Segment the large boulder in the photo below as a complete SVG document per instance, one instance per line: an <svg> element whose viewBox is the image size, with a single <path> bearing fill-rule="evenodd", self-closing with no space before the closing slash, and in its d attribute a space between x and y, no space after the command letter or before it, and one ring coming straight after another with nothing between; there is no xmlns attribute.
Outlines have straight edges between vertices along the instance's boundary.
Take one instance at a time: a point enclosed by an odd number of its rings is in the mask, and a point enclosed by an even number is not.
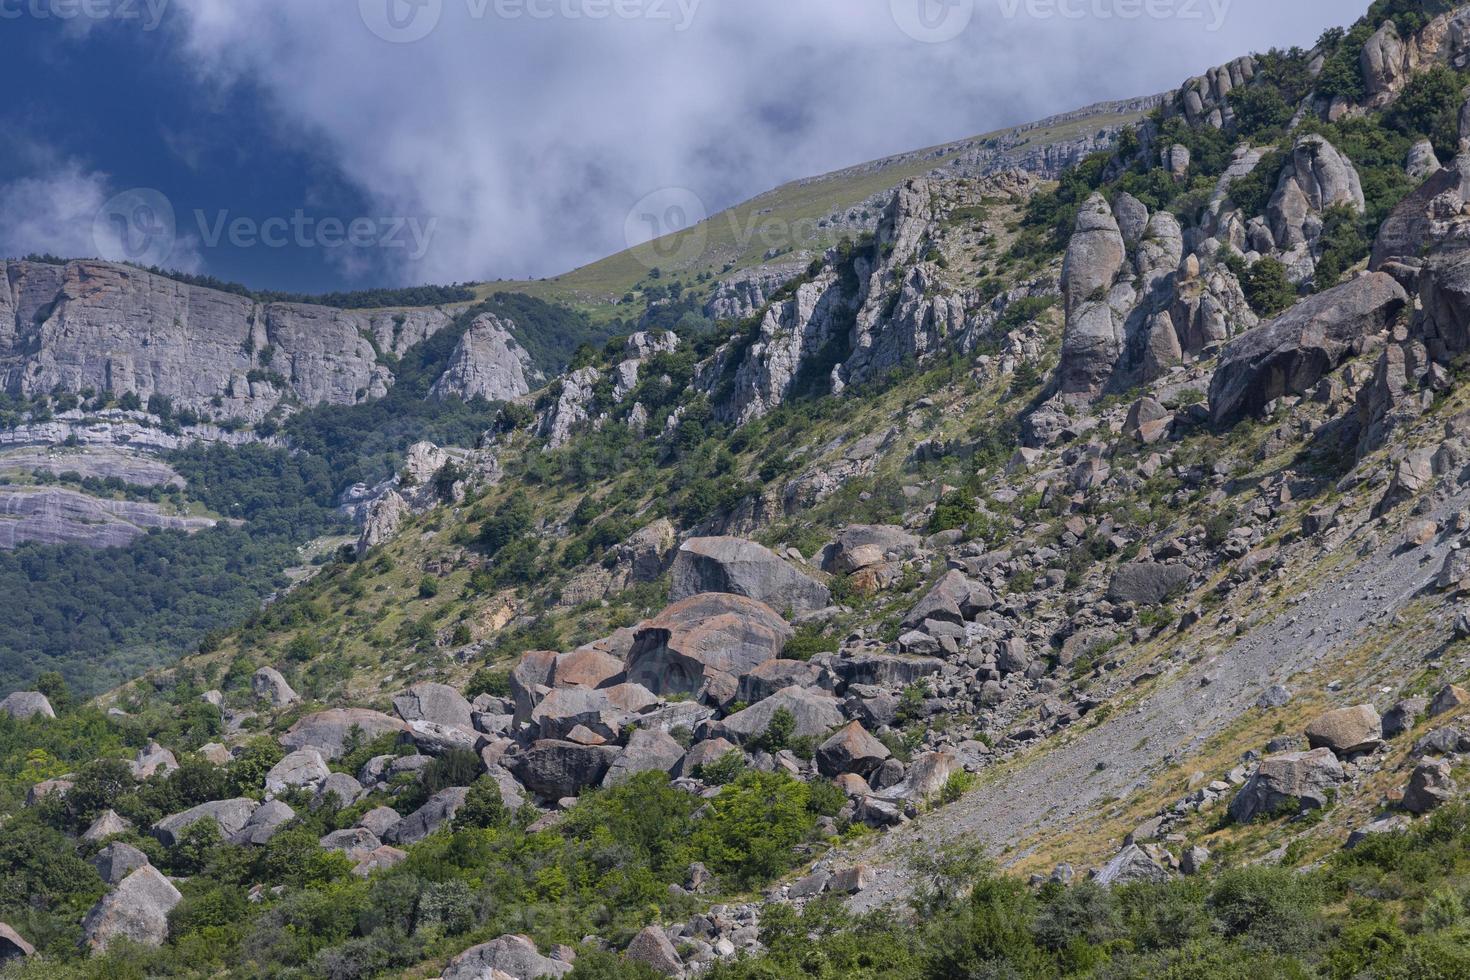
<svg viewBox="0 0 1470 980"><path fill-rule="evenodd" d="M680 547L673 563L670 599L674 602L704 593L729 593L753 599L781 612L802 613L826 608L831 602L830 591L823 584L759 544L735 537L692 538Z"/></svg>
<svg viewBox="0 0 1470 980"><path fill-rule="evenodd" d="M414 685L392 699L395 712L404 722L427 721L442 725L473 728L471 705L457 690L447 685L427 682Z"/></svg>
<svg viewBox="0 0 1470 980"><path fill-rule="evenodd" d="M310 789L314 790L322 784L331 773L320 751L311 747L289 753L266 774L265 789L268 794L276 795L284 793L293 788Z"/></svg>
<svg viewBox="0 0 1470 980"><path fill-rule="evenodd" d="M1109 585L1108 598L1116 603L1131 603L1141 606L1151 606L1162 602L1172 594L1187 585L1192 575L1189 566L1164 564L1153 562L1135 562L1120 566L1114 574Z"/></svg>
<svg viewBox="0 0 1470 980"><path fill-rule="evenodd" d="M82 923L83 935L88 946L94 953L105 950L114 939L121 938L143 946L161 947L168 937L168 914L182 899L182 895L167 878L151 866L145 865L132 872L111 892L103 897L88 913Z"/></svg>
<svg viewBox="0 0 1470 980"><path fill-rule="evenodd" d="M164 818L154 825L153 834L164 844L171 847L178 843L183 832L192 825L206 819L213 819L218 826L222 837L227 840L242 830L260 805L256 800L240 798L208 802Z"/></svg>
<svg viewBox="0 0 1470 980"><path fill-rule="evenodd" d="M1340 757L1376 749L1383 741L1383 732L1381 719L1376 709L1370 705L1360 705L1332 711L1318 718L1308 726L1305 733L1312 748L1328 748Z"/></svg>
<svg viewBox="0 0 1470 980"><path fill-rule="evenodd" d="M853 721L836 733L818 748L816 756L819 771L825 776L835 777L845 773L853 773L866 777L878 768L891 754L886 746L868 732L859 721Z"/></svg>
<svg viewBox="0 0 1470 980"><path fill-rule="evenodd" d="M1452 777L1450 761L1442 759L1433 759L1422 762L1417 766L1403 795L1403 807L1414 814L1424 814L1452 800L1456 794L1457 787Z"/></svg>
<svg viewBox="0 0 1470 980"><path fill-rule="evenodd" d="M89 864L95 869L104 882L110 885L118 885L139 868L149 865L149 860L145 853L136 847L123 842L115 842L104 847L89 860Z"/></svg>
<svg viewBox="0 0 1470 980"><path fill-rule="evenodd" d="M636 707L629 711L614 701L619 692L608 690L602 691L579 687L571 687L552 690L532 712L531 723L542 739L563 739L574 729L581 726L609 741L615 740L623 727L631 721L635 712L642 709L637 701L632 702ZM653 696L648 694L646 704L653 704ZM629 685L630 689L641 690L635 685Z"/></svg>
<svg viewBox="0 0 1470 980"><path fill-rule="evenodd" d="M398 844L412 844L424 839L451 820L466 800L469 790L465 787L451 787L434 795L417 810L402 819L389 830L390 842Z"/></svg>
<svg viewBox="0 0 1470 980"><path fill-rule="evenodd" d="M277 669L267 666L257 670L252 677L251 686L256 697L269 701L272 706L283 707L297 702L301 699Z"/></svg>
<svg viewBox="0 0 1470 980"><path fill-rule="evenodd" d="M535 707L550 689L558 653L554 651L529 651L523 655L509 674L510 688L515 707L514 719L517 724L528 722Z"/></svg>
<svg viewBox="0 0 1470 980"><path fill-rule="evenodd" d="M645 928L634 937L624 954L627 959L646 965L657 973L670 977L684 977L683 963L676 950L663 929L652 925Z"/></svg>
<svg viewBox="0 0 1470 980"><path fill-rule="evenodd" d="M269 800L257 808L240 831L229 838L230 843L240 846L262 846L266 844L295 817L294 811L286 804L278 800Z"/></svg>
<svg viewBox="0 0 1470 980"><path fill-rule="evenodd" d="M716 736L725 738L737 744L743 744L764 734L777 712L784 709L790 711L796 720L794 735L801 737L825 736L845 722L839 700L825 692L793 687L779 692L759 703L729 716L714 726Z"/></svg>
<svg viewBox="0 0 1470 980"><path fill-rule="evenodd" d="M82 840L91 843L96 843L118 835L125 834L133 828L132 823L119 815L115 811L108 809L98 816L82 835Z"/></svg>
<svg viewBox="0 0 1470 980"><path fill-rule="evenodd" d="M1269 403L1285 395L1305 396L1327 374L1352 355L1363 351L1369 338L1391 325L1408 302L1407 294L1391 276L1383 273L1371 273L1327 290L1296 305L1276 319L1238 337L1225 348L1210 386L1209 403L1214 424L1227 427L1249 416L1261 414Z"/></svg>
<svg viewBox="0 0 1470 980"><path fill-rule="evenodd" d="M772 608L756 600L731 594L699 594L677 602L637 628L627 661L627 679L659 696L692 695L719 704L734 699L740 678L760 664L780 657L794 631Z"/></svg>
<svg viewBox="0 0 1470 980"><path fill-rule="evenodd" d="M491 980L497 972L516 980L538 980L542 978L560 978L573 971L573 964L542 956L528 937L508 935L471 948L452 959L443 971L442 980Z"/></svg>
<svg viewBox="0 0 1470 980"><path fill-rule="evenodd" d="M1141 882L1162 882L1169 878L1169 872L1152 858L1145 850L1136 844L1130 843L1098 871L1094 879L1096 883L1105 887Z"/></svg>
<svg viewBox="0 0 1470 980"><path fill-rule="evenodd" d="M37 717L53 719L57 716L45 695L39 692L13 692L0 701L0 712L18 720L24 720Z"/></svg>
<svg viewBox="0 0 1470 980"><path fill-rule="evenodd" d="M507 765L513 775L528 789L542 799L553 801L578 795L581 790L601 783L621 751L618 747L605 745L592 746L566 741L544 739L535 742L527 752L508 758Z"/></svg>
<svg viewBox="0 0 1470 980"><path fill-rule="evenodd" d="M902 621L903 626L910 629L922 626L925 621L933 620L961 626L966 618L965 613L969 605L969 596L977 586L958 570L950 570L944 574L930 590L909 612Z"/></svg>
<svg viewBox="0 0 1470 980"><path fill-rule="evenodd" d="M808 661L777 659L762 663L740 678L737 699L747 705L757 703L777 692L791 686L810 687L830 686L830 679L821 665Z"/></svg>
<svg viewBox="0 0 1470 980"><path fill-rule="evenodd" d="M1337 758L1329 748L1319 748L1306 752L1287 753L1266 758L1229 804L1229 814L1238 823L1247 823L1260 816L1271 816L1285 805L1301 810L1320 808L1328 802L1329 795L1346 777Z"/></svg>
<svg viewBox="0 0 1470 980"><path fill-rule="evenodd" d="M627 744L613 762L603 781L604 786L614 786L639 773L651 771L671 773L678 767L685 754L684 748L669 735L661 731L639 729L630 736Z"/></svg>
<svg viewBox="0 0 1470 980"><path fill-rule="evenodd" d="M574 686L598 688L619 683L624 677L625 666L622 660L602 650L589 646L555 657L550 685L556 689Z"/></svg>
<svg viewBox="0 0 1470 980"><path fill-rule="evenodd" d="M369 741L385 733L405 733L409 728L404 722L380 712L358 708L327 710L300 718L279 741L288 749L316 748L328 760L339 758L347 751L350 738L355 737L363 741Z"/></svg>
<svg viewBox="0 0 1470 980"><path fill-rule="evenodd" d="M887 525L854 525L843 530L825 552L822 567L828 573L846 575L888 562L906 559L916 554L920 546L919 539L900 527Z"/></svg>

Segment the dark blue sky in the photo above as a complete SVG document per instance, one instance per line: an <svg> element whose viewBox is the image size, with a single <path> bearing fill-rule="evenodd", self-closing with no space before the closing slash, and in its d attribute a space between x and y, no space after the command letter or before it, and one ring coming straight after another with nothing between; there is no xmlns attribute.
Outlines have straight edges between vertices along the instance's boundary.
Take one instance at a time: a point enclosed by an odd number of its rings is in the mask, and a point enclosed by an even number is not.
<svg viewBox="0 0 1470 980"><path fill-rule="evenodd" d="M138 23L100 22L84 33L57 20L20 19L0 22L0 90L24 96L0 101L0 177L26 174L51 165L38 155L78 160L107 174L109 189L156 188L173 204L180 237L200 237L197 211L204 211L206 228L216 224L221 212L258 221L303 210L318 219L334 216L346 220L373 212L367 198L343 179L333 161L310 152L306 134L284 128L269 114L269 101L247 77L228 85L202 84L178 53L177 27L145 32ZM321 248L231 247L225 239L215 248L198 242L199 272L261 288L313 292L378 285L394 270L370 266L359 275L348 274ZM186 243L169 264L190 265Z"/></svg>

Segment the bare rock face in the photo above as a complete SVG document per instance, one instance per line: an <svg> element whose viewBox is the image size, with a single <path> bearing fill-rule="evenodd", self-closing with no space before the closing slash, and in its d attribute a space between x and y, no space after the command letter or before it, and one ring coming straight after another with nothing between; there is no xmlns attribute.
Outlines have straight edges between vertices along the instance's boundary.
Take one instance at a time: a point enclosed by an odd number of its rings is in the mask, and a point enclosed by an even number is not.
<svg viewBox="0 0 1470 980"><path fill-rule="evenodd" d="M176 530L192 533L215 526L217 522L209 518L178 516L164 513L160 505L145 501L104 499L62 486L0 487L0 549L10 550L27 543L50 545L79 544L97 548L124 547L153 529Z"/></svg>
<svg viewBox="0 0 1470 980"><path fill-rule="evenodd" d="M39 692L13 692L0 701L0 712L18 720L37 718L54 719L56 716L47 698Z"/></svg>
<svg viewBox="0 0 1470 980"><path fill-rule="evenodd" d="M571 439L578 427L589 420L589 408L594 396L594 389L600 378L599 372L595 368L586 367L572 372L561 379L561 389L555 402L541 420L540 433L546 440L548 449L556 449L566 445Z"/></svg>
<svg viewBox="0 0 1470 980"><path fill-rule="evenodd" d="M1388 20L1365 44L1360 57L1363 78L1370 104L1381 104L1399 90L1412 72L1411 55L1412 48L1404 44L1393 21Z"/></svg>
<svg viewBox="0 0 1470 980"><path fill-rule="evenodd" d="M1432 143L1427 140L1421 140L1412 147L1406 160L1405 169L1410 178L1421 182L1443 168L1437 156Z"/></svg>
<svg viewBox="0 0 1470 980"><path fill-rule="evenodd" d="M316 789L331 774L320 751L313 748L303 748L290 753L278 762L266 775L265 786L267 793L280 794L294 788Z"/></svg>
<svg viewBox="0 0 1470 980"><path fill-rule="evenodd" d="M509 935L469 949L452 959L443 972L442 980L484 980L499 973L517 980L532 980L536 978L560 978L572 972L574 965L540 955L534 943L526 937Z"/></svg>
<svg viewBox="0 0 1470 980"><path fill-rule="evenodd" d="M1352 354L1361 351L1368 338L1389 326L1409 300L1394 278L1382 273L1373 273L1345 283L1305 300L1270 322L1235 339L1225 348L1211 383L1209 402L1214 424L1225 427L1264 410L1268 403L1284 395L1305 395L1326 375Z"/></svg>
<svg viewBox="0 0 1470 980"><path fill-rule="evenodd" d="M450 323L451 314L439 309L399 313L343 310L300 304L259 304L250 298L190 285L124 265L88 260L58 266L20 261L3 264L9 285L0 304L0 387L27 395L61 390L135 392L146 402L155 393L209 417L239 417L256 422L288 398L307 404L354 404L386 393L394 378L379 361L377 350L400 353Z"/></svg>
<svg viewBox="0 0 1470 980"><path fill-rule="evenodd" d="M732 537L690 539L680 547L673 564L670 598L675 602L704 593L728 593L753 599L777 610L789 610L798 613L821 609L830 605L831 595L827 587L757 543Z"/></svg>
<svg viewBox="0 0 1470 980"><path fill-rule="evenodd" d="M639 729L630 736L626 746L613 762L604 779L604 786L614 786L639 773L651 771L673 773L686 755L683 747L669 735L661 731Z"/></svg>
<svg viewBox="0 0 1470 980"><path fill-rule="evenodd" d="M780 288L801 275L805 268L802 263L772 263L734 273L716 283L710 299L705 306L705 316L714 320L740 321L752 316L763 308Z"/></svg>
<svg viewBox="0 0 1470 980"><path fill-rule="evenodd" d="M1442 168L1437 167L1423 178L1423 182L1397 205L1381 225L1375 238L1369 268L1377 272L1390 262L1404 261L1417 264L1419 258L1435 244L1451 237L1466 200L1470 200L1470 155L1461 154Z"/></svg>
<svg viewBox="0 0 1470 980"><path fill-rule="evenodd" d="M733 594L700 594L675 603L637 629L627 660L628 681L643 686L656 695L694 695L709 701L724 703L734 699L740 678L760 664L778 658L794 631L768 605Z"/></svg>
<svg viewBox="0 0 1470 980"><path fill-rule="evenodd" d="M256 809L244 826L230 838L230 843L240 846L246 845L263 846L281 829L295 817L294 811L284 803L278 800L269 800Z"/></svg>
<svg viewBox="0 0 1470 980"><path fill-rule="evenodd" d="M477 318L462 337L453 354L448 368L432 387L429 395L440 402L455 397L468 401L476 397L490 401L510 401L528 394L531 389L527 378L534 374L530 356L521 348L503 322L492 314L486 313Z"/></svg>
<svg viewBox="0 0 1470 980"><path fill-rule="evenodd" d="M168 914L182 899L182 895L167 878L150 866L146 865L132 872L111 892L100 900L83 921L83 934L88 945L94 953L104 951L113 940L120 937L141 945L155 947L162 946L168 935Z"/></svg>
<svg viewBox="0 0 1470 980"><path fill-rule="evenodd" d="M398 492L391 490L370 504L357 545L359 556L392 539L404 522L413 514L408 504Z"/></svg>
<svg viewBox="0 0 1470 980"><path fill-rule="evenodd" d="M899 561L914 556L919 551L920 543L917 537L896 526L855 525L844 529L824 554L822 568L832 574L850 575L892 561Z"/></svg>
<svg viewBox="0 0 1470 980"><path fill-rule="evenodd" d="M1290 753L1269 757L1261 762L1257 771L1240 790L1229 805L1230 816L1239 823L1248 823L1259 816L1269 816L1286 804L1304 809L1319 808L1326 804L1329 792L1337 787L1346 777L1341 766L1331 749L1319 748L1308 752Z"/></svg>

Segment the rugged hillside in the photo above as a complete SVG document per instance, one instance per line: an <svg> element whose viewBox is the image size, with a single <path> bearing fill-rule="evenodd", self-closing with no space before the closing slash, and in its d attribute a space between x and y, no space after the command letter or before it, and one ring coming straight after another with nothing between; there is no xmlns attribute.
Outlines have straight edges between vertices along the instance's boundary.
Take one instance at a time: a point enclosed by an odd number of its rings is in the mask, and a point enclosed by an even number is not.
<svg viewBox="0 0 1470 980"><path fill-rule="evenodd" d="M467 977L1464 976L1470 835L1462 802L1470 516L1470 248L1469 9L1380 1L1353 30L1328 32L1315 49L1253 54L1188 81L1145 121L1049 181L1022 169L909 177L888 197L875 226L806 259L656 297L628 334L580 350L556 380L504 405L436 401L435 390L501 383L474 352L509 348L467 317L453 343L426 339L381 402L301 411L277 433L331 521L267 509L268 489L243 502L320 534L317 563L292 588L186 658L80 705L53 674L0 707L0 788L10 821L0 909L24 976L114 973ZM219 444L177 459L174 471L222 515L252 456L281 450ZM406 446L399 416L425 421Z"/></svg>

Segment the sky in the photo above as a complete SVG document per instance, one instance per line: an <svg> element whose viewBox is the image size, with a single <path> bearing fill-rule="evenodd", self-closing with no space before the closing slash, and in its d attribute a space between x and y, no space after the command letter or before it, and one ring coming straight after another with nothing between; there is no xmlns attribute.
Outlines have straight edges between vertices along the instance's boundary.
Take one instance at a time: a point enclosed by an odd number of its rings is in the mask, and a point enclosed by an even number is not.
<svg viewBox="0 0 1470 980"><path fill-rule="evenodd" d="M1095 102L1161 92L1250 50L1312 44L1326 27L1351 22L1367 0L714 0L0 0L0 180L0 256L39 253L126 259L273 289L308 292L555 275L636 244L638 202L672 192L710 214L790 180L1009 126Z"/></svg>

